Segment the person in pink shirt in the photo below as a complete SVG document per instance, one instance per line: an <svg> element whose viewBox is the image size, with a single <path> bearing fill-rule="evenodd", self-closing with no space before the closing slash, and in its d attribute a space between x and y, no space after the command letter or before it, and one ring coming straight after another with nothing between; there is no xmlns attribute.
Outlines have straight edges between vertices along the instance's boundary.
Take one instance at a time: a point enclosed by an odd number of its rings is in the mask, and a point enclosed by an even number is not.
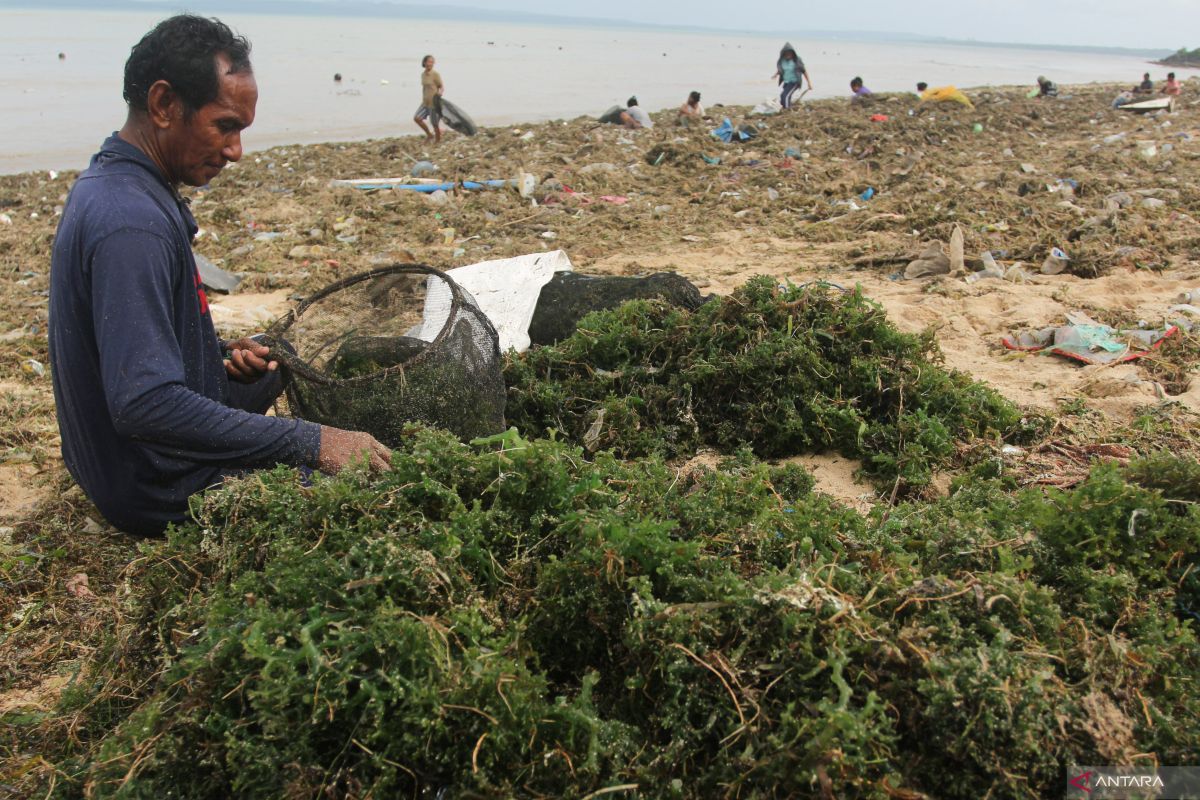
<svg viewBox="0 0 1200 800"><path fill-rule="evenodd" d="M1182 86L1181 82L1177 80L1174 72L1170 72L1160 93L1174 97L1179 97L1182 93Z"/></svg>

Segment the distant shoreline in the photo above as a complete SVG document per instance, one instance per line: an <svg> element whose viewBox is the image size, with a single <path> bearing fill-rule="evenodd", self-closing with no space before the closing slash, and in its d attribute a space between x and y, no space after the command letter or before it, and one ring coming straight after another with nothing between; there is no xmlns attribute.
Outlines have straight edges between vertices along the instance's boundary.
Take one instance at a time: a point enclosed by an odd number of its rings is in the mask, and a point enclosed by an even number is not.
<svg viewBox="0 0 1200 800"><path fill-rule="evenodd" d="M245 156L250 157L279 148L334 146L358 144L421 136L418 130L404 130L385 135L369 135L351 138L309 139L305 137L287 141L277 141L246 151ZM525 127L574 121L578 116L569 119L556 117L528 118L506 122L479 125L480 131ZM1009 93L1022 96L1031 87L1021 84L984 84L960 87L968 96L981 92ZM712 118L742 116L750 113L753 104L717 104L709 108ZM1110 81L1097 81L1083 84L1062 84L1059 89L1068 90L1073 86L1121 92L1127 86L1123 83ZM839 105L850 102L848 94L845 98L824 98L808 101L805 105L823 106L829 104ZM34 174L49 171L45 167L19 171L0 172L0 179ZM677 109L674 105L651 112L655 116L672 113ZM80 167L59 167L51 171L67 173L80 171ZM903 92L880 92L876 97L903 96ZM663 129L666 123L656 121L655 131ZM603 124L591 114L580 116L590 118L598 125Z"/></svg>
<svg viewBox="0 0 1200 800"><path fill-rule="evenodd" d="M728 34L782 38L800 36L783 28L779 33L756 29L727 29L711 27L639 22L623 19L514 12L504 13L462 5L386 4L364 0L351 0L335 7L325 0L297 3L274 0L209 0L204 12L288 16L399 19L574 27L651 31L655 30L703 35ZM1105 54L1154 58L1169 57L1168 49L992 41L929 36L915 33L847 30L811 30L803 32L804 39L897 44L923 44ZM179 6L175 0L109 0L99 7L91 0L0 0L0 8L36 10L82 10L108 12L178 12Z"/></svg>

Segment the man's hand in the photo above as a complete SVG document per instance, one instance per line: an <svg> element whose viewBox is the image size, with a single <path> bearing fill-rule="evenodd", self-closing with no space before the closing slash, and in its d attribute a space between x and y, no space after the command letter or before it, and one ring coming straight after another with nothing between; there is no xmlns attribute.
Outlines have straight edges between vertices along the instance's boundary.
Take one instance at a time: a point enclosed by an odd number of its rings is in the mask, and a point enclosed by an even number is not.
<svg viewBox="0 0 1200 800"><path fill-rule="evenodd" d="M230 379L243 383L253 383L269 371L278 370L278 362L269 358L270 349L249 337L226 343L228 355L224 362L226 371Z"/></svg>
<svg viewBox="0 0 1200 800"><path fill-rule="evenodd" d="M317 467L327 474L335 474L356 461L366 460L371 470L376 472L388 469L390 465L391 451L369 434L363 432L349 431L328 426L322 426L320 448Z"/></svg>

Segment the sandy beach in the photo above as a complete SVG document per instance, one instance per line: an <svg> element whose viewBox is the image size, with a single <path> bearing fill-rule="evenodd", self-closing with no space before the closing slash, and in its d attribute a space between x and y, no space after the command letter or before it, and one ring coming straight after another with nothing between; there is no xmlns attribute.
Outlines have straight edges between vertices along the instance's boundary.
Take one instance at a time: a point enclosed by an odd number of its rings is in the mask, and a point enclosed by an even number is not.
<svg viewBox="0 0 1200 800"><path fill-rule="evenodd" d="M918 104L912 95L882 96L861 107L842 100L818 100L784 115L753 116L747 107L708 108L714 122L696 130L676 127L672 110L657 113L653 130L629 131L590 119L488 128L469 139L452 133L437 147L415 137L280 147L249 155L202 190L186 190L200 224L195 250L244 279L234 295L211 295L214 322L224 337L257 330L298 300L338 278L382 264L410 260L445 268L537 251L565 249L577 271L618 276L677 271L707 293L728 294L753 276L767 274L782 282L826 281L863 289L903 331L935 336L946 365L987 383L1032 414L1053 416L1052 434L1013 467L1023 480L1083 470L1115 443L1127 454L1165 448L1198 454L1200 334L1181 329L1145 358L1112 365L1082 365L1063 358L1004 349L1002 336L1059 325L1074 311L1113 327L1160 328L1195 315L1200 304L1200 83L1191 80L1174 113L1139 115L1109 108L1116 86L1064 87L1061 99L1028 100L1025 86L968 91L976 107ZM25 632L0 645L0 668L25 677L0 693L0 710L51 708L68 672L87 660L113 621L109 610L131 590L120 578L138 543L113 531L73 486L60 460L46 342L49 259L55 227L75 172L0 175L0 555L23 544L60 551L36 577L0 594L0 618L27 609ZM424 159L447 181L536 177L532 197L507 189L437 195L330 187L334 179L405 176ZM883 501L840 455L812 455L798 461L815 475L818 490L865 513ZM906 281L905 267L933 242L948 250L956 228L962 233L964 264L944 275ZM742 144L721 144L707 132L725 117L754 128L756 138ZM95 601L63 600L62 585L81 572ZM1054 247L1071 258L1062 274L1043 275L1040 266ZM1005 276L974 279L987 251Z"/></svg>
<svg viewBox="0 0 1200 800"><path fill-rule="evenodd" d="M580 272L626 275L678 271L707 293L726 294L756 274L799 283L819 279L862 288L906 332L933 330L947 362L1040 413L1078 401L1107 425L1130 421L1146 407L1169 402L1200 413L1200 384L1188 378L1196 362L1169 363L1166 353L1197 348L1188 333L1153 357L1118 365L1080 366L1063 359L1006 351L1000 341L1006 334L1062 324L1068 312L1079 311L1112 326L1160 325L1178 316L1176 296L1200 285L1197 159L1200 155L1200 101L1185 97L1174 114L1143 116L1107 108L1117 87L1086 87L1061 100L1028 100L1022 88L972 91L976 109L917 103L912 96L884 96L868 107L852 108L844 101L817 101L787 115L754 116L744 107L712 108L709 115L758 125L758 137L743 144L721 144L705 131L678 128L672 111L659 112L654 130L631 131L582 118L567 122L485 129L474 139L452 134L436 148L415 137L277 148L247 156L203 190L187 190L201 228L195 250L244 279L235 295L213 297L214 322L223 336L258 330L297 300L337 278L385 263L413 260L443 268L549 249L564 249ZM6 287L0 298L4 396L12 426L22 431L0 465L0 481L22 490L3 493L2 516L24 515L45 490L61 481L44 335L50 242L74 172L0 176L0 255ZM539 179L531 199L513 190L455 192L436 198L408 191L364 191L329 186L336 179L404 176L422 160L431 160L444 180L511 178L525 172ZM933 241L947 246L956 225L962 230L968 273L986 250L1012 278L966 282L966 273L919 280L901 280L905 266ZM1041 275L1040 266L1053 246L1070 254L1070 267L1060 275ZM840 496L857 496L858 487L838 487Z"/></svg>

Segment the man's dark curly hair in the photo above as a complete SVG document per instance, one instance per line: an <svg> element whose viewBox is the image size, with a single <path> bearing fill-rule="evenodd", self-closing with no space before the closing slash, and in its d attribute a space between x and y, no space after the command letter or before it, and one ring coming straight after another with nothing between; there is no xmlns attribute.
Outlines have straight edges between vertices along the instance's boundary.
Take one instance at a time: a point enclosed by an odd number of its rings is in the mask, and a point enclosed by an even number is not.
<svg viewBox="0 0 1200 800"><path fill-rule="evenodd" d="M249 42L218 19L210 19L188 14L181 14L162 21L134 46L125 66L123 96L130 109L147 111L148 91L155 82L165 79L182 99L186 113L190 114L216 99L219 91L216 56L223 53L229 60L232 74L251 71Z"/></svg>

